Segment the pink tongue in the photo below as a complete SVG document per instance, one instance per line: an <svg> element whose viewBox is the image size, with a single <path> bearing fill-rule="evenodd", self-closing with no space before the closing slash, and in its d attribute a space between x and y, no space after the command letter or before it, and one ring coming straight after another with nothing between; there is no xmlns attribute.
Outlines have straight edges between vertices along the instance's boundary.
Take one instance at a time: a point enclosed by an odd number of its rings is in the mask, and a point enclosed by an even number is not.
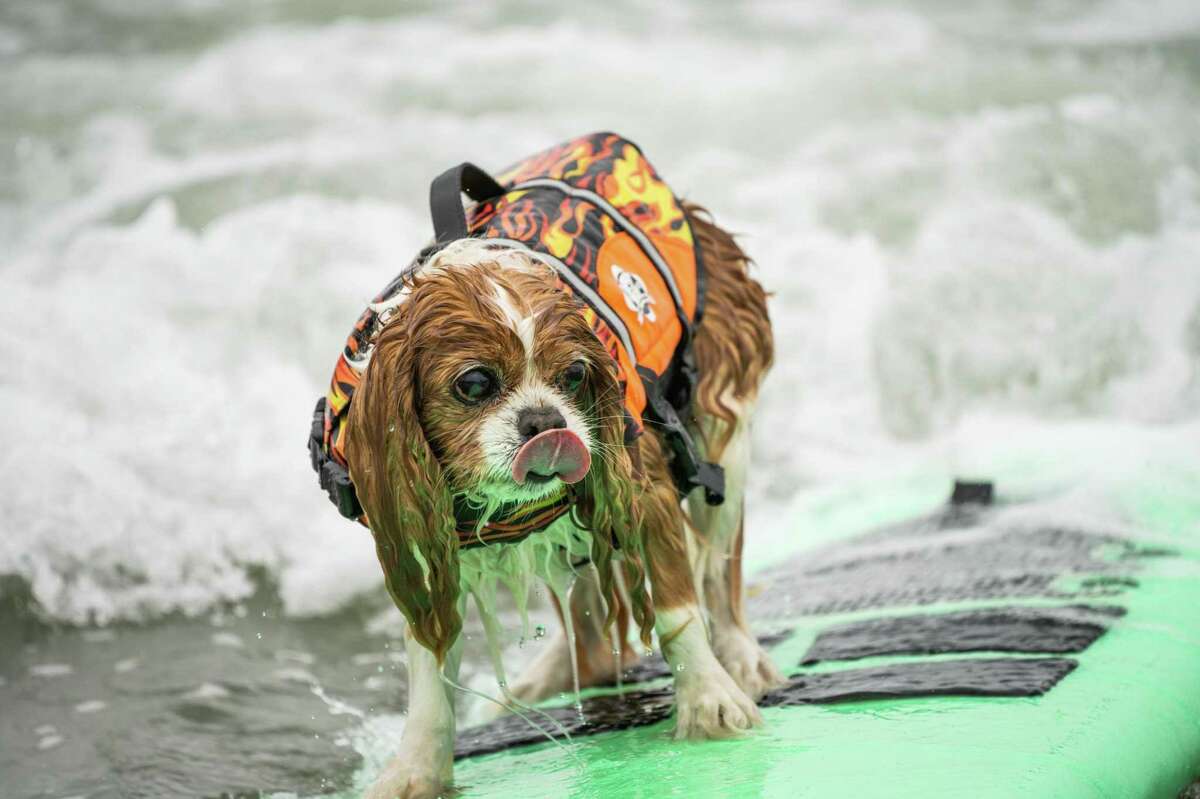
<svg viewBox="0 0 1200 799"><path fill-rule="evenodd" d="M513 461L512 474L516 483L523 484L530 473L547 477L556 475L566 483L575 483L583 479L590 467L590 454L579 437L574 433L564 429L551 429L538 434L523 445Z"/></svg>

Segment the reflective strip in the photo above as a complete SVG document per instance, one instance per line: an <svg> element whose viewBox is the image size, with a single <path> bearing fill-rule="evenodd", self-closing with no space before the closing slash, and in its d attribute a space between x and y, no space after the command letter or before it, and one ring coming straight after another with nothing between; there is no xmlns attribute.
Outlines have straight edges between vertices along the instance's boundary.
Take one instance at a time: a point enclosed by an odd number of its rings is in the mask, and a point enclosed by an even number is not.
<svg viewBox="0 0 1200 799"><path fill-rule="evenodd" d="M653 264L671 293L680 320L686 330L690 330L683 301L672 272L658 251L641 230L631 222L602 196L592 191L575 187L562 181L546 178L539 178L523 182L512 187L509 192L534 187L553 188L573 197L583 199L598 207L634 239Z"/></svg>
<svg viewBox="0 0 1200 799"><path fill-rule="evenodd" d="M481 237L481 241L506 245L526 251L533 257L552 267L604 320L618 337L627 354L633 368L637 369L637 358L627 329L620 317L613 312L607 302L599 295L568 266L555 256L530 248L525 242L499 237Z"/></svg>

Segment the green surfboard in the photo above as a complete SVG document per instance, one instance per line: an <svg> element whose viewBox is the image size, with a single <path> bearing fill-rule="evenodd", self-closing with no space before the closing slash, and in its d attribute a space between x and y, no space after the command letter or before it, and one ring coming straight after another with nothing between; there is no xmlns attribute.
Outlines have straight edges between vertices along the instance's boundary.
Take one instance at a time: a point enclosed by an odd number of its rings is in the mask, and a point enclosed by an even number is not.
<svg viewBox="0 0 1200 799"><path fill-rule="evenodd" d="M557 748L515 717L460 731L455 781L464 797L569 797L1174 797L1200 764L1200 548L1195 501L1162 496L1138 509L1135 524L1117 531L1045 522L993 502L989 484L959 484L950 503L930 514L863 533L847 530L753 576L747 610L789 683L763 699L764 729L735 740L696 743L671 740L669 677L661 663L641 664L621 689L590 691L581 716L569 705L543 707L572 732L572 745Z"/></svg>

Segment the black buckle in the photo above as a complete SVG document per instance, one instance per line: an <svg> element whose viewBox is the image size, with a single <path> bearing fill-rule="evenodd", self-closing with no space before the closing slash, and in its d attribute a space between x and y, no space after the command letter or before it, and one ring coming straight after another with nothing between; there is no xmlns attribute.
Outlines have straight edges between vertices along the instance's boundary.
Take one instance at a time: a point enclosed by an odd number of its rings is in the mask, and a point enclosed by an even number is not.
<svg viewBox="0 0 1200 799"><path fill-rule="evenodd" d="M337 508L341 515L349 519L358 519L363 513L347 470L334 460L328 459L323 465L319 476L321 488L325 489L331 501Z"/></svg>
<svg viewBox="0 0 1200 799"><path fill-rule="evenodd" d="M695 396L699 380L699 375L691 349L687 348L681 352L666 375L659 382L666 387L662 392L665 398L674 409L681 422L686 425L692 418L692 402Z"/></svg>
<svg viewBox="0 0 1200 799"><path fill-rule="evenodd" d="M691 488L704 487L706 503L712 506L723 505L725 498L725 476L723 467L713 462L700 461L697 465L697 471L695 475L689 478Z"/></svg>
<svg viewBox="0 0 1200 799"><path fill-rule="evenodd" d="M992 505L994 497L994 484L990 481L970 481L955 478L950 504L955 506L970 505Z"/></svg>
<svg viewBox="0 0 1200 799"><path fill-rule="evenodd" d="M326 493L341 515L350 519L358 519L363 513L348 472L342 465L328 456L324 448L324 421L326 405L326 397L320 397L314 410L308 445L312 468L317 472L320 486Z"/></svg>
<svg viewBox="0 0 1200 799"><path fill-rule="evenodd" d="M313 414L309 437L307 442L310 456L310 460L313 470L320 473L322 464L327 458L324 451L324 420L326 405L326 397L322 396L317 401Z"/></svg>
<svg viewBox="0 0 1200 799"><path fill-rule="evenodd" d="M680 419L674 407L663 397L656 381L643 374L643 381L646 385L648 408L652 414L651 421L661 428L672 454L669 464L676 487L684 495L701 486L704 490L706 503L715 506L723 504L725 497L725 481L723 468L718 464L702 461L693 441Z"/></svg>

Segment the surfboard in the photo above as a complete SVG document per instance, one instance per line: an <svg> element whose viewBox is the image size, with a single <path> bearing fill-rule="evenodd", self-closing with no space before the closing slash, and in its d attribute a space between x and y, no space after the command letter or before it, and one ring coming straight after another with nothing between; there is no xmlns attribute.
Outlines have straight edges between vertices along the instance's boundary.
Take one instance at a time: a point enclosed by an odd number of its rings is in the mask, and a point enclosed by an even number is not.
<svg viewBox="0 0 1200 799"><path fill-rule="evenodd" d="M1200 770L1200 553L1194 505L1159 506L1144 534L1038 521L1036 515L1006 513L989 483L957 483L947 505L910 521L838 538L754 575L747 607L752 623L788 681L762 699L764 729L725 742L672 741L670 675L662 660L648 660L629 672L622 688L589 690L581 713L569 704L542 707L572 734L571 745L554 747L522 720L511 717L459 732L455 780L464 797L568 797L1174 797Z"/></svg>

